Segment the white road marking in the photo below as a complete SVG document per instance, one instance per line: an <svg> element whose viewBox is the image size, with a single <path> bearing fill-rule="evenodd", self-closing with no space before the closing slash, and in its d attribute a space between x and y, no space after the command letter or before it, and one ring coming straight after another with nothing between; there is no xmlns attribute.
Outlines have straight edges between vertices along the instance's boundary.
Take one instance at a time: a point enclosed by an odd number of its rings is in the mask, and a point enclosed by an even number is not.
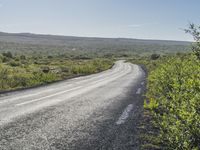
<svg viewBox="0 0 200 150"><path fill-rule="evenodd" d="M7 101L19 100L17 99L19 99L28 97L37 95L41 93L42 92L36 92L38 93L30 94L29 94L15 98L10 99ZM46 90L45 92L53 91L53 89L49 89L51 90ZM8 102L5 100L3 101L0 102L1 103L3 103Z"/></svg>
<svg viewBox="0 0 200 150"><path fill-rule="evenodd" d="M36 99L29 101L17 104L16 105L16 106L20 106L28 104L34 102L38 101L51 97L59 95L67 92L82 88L82 86L78 86L80 87L76 87L68 90L63 91L50 95Z"/></svg>
<svg viewBox="0 0 200 150"><path fill-rule="evenodd" d="M28 94L21 96L20 96L16 98L17 97L8 99L1 101L0 100L0 104L3 103L4 103L17 100L24 98L31 97L32 96L36 96L42 93L53 91L56 89L49 89L47 90L42 91L44 92L39 91L41 92L37 92L32 94ZM61 87L64 88L71 86L73 84L69 84L69 85L66 86L66 85L58 87L61 88Z"/></svg>
<svg viewBox="0 0 200 150"><path fill-rule="evenodd" d="M136 92L136 94L141 94L141 88L138 88Z"/></svg>
<svg viewBox="0 0 200 150"><path fill-rule="evenodd" d="M125 109L121 116L119 118L117 122L115 123L118 125L125 123L126 120L129 116L130 111L131 112L133 108L133 104L129 104Z"/></svg>

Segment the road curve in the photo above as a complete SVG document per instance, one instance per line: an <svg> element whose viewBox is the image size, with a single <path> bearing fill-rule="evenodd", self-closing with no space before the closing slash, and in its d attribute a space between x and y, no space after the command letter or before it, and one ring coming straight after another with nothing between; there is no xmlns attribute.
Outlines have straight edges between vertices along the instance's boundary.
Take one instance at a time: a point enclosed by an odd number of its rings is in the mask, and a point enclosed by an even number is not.
<svg viewBox="0 0 200 150"><path fill-rule="evenodd" d="M15 92L4 95L0 95L0 150L34 150L38 149L45 150L47 149L52 150L61 149L65 150L78 149L84 150L105 149L131 149L137 147L136 140L131 131L135 133L134 122L135 124L142 110L142 92L145 75L143 71L138 65L134 65L123 61L117 61L112 69L96 74L72 79L38 88Z"/></svg>

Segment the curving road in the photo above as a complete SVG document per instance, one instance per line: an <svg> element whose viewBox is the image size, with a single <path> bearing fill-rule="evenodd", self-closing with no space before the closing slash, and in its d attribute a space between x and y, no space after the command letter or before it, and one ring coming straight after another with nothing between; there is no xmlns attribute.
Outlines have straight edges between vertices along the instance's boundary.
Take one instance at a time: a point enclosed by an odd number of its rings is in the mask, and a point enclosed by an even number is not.
<svg viewBox="0 0 200 150"><path fill-rule="evenodd" d="M16 92L12 92L8 94L0 95L0 149L3 150L58 150L67 150L76 149L80 150L111 149L138 149L137 132L137 123L142 110L143 99L142 94L144 87L144 83L145 75L142 69L137 65L130 64L123 61L117 61L112 69L100 73L55 83L47 86Z"/></svg>

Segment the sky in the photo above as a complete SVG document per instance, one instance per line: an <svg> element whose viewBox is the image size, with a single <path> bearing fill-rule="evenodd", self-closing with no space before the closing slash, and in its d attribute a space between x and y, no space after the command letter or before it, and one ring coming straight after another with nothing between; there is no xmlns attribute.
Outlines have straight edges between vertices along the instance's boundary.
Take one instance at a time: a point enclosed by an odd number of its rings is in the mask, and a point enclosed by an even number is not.
<svg viewBox="0 0 200 150"><path fill-rule="evenodd" d="M3 32L19 33L24 32L44 34L65 35L69 36L96 37L132 38L141 39L149 39L172 40L190 41L193 40L191 36L184 33L183 29L188 28L189 23L200 24L200 0L0 0L0 31Z"/></svg>

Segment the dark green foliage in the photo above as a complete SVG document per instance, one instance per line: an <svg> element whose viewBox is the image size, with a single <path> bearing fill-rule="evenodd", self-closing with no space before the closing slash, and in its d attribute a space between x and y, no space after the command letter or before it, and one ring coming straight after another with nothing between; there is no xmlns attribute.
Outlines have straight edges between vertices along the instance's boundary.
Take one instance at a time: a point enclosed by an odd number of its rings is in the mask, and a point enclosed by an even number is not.
<svg viewBox="0 0 200 150"><path fill-rule="evenodd" d="M44 66L42 67L41 68L41 69L43 73L49 73L50 69L48 66Z"/></svg>
<svg viewBox="0 0 200 150"><path fill-rule="evenodd" d="M22 60L26 60L26 56L25 55L21 55L20 58Z"/></svg>
<svg viewBox="0 0 200 150"><path fill-rule="evenodd" d="M2 62L5 63L10 61L11 59L7 57L4 56L2 59Z"/></svg>
<svg viewBox="0 0 200 150"><path fill-rule="evenodd" d="M7 64L13 67L16 67L21 65L21 63L17 61L12 60L8 63Z"/></svg>
<svg viewBox="0 0 200 150"><path fill-rule="evenodd" d="M152 54L151 57L152 60L155 60L159 58L161 56L158 54Z"/></svg>
<svg viewBox="0 0 200 150"><path fill-rule="evenodd" d="M9 58L13 58L12 54L9 50L8 52L3 52L2 55Z"/></svg>

